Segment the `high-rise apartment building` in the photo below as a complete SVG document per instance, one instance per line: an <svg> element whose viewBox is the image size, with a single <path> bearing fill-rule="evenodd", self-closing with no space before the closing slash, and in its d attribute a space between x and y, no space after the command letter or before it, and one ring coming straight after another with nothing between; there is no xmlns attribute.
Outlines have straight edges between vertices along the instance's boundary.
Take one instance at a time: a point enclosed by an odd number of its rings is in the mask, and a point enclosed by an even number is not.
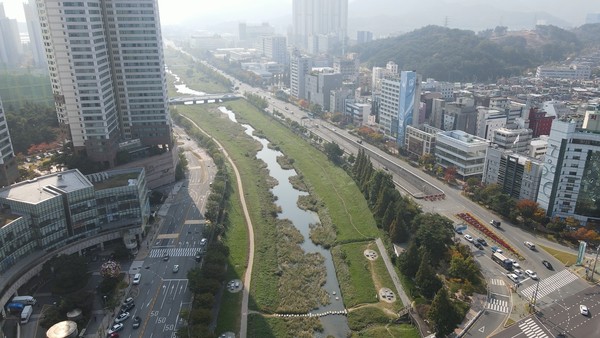
<svg viewBox="0 0 600 338"><path fill-rule="evenodd" d="M309 42L314 41L316 37L334 35L339 43L344 43L347 35L348 9L348 0L293 0L293 8L292 12L293 18L293 24L292 43L298 48L305 51L309 50Z"/></svg>
<svg viewBox="0 0 600 338"><path fill-rule="evenodd" d="M357 31L357 44L360 44L370 42L373 40L373 33L369 31Z"/></svg>
<svg viewBox="0 0 600 338"><path fill-rule="evenodd" d="M0 186L6 186L12 184L17 181L19 174L15 155L12 147L12 143L9 132L7 122L3 108L1 97L0 100Z"/></svg>
<svg viewBox="0 0 600 338"><path fill-rule="evenodd" d="M287 65L287 49L286 38L283 36L267 36L262 38L263 53L265 56L273 61L283 65Z"/></svg>
<svg viewBox="0 0 600 338"><path fill-rule="evenodd" d="M68 127L73 144L77 151L85 151L92 161L101 162L106 166L112 166L119 148L119 143L126 141L138 141L143 146L171 147L171 123L168 109L162 40L157 0L92 0L84 1L36 0L51 81L59 122Z"/></svg>
<svg viewBox="0 0 600 338"><path fill-rule="evenodd" d="M386 134L395 139L399 146L404 147L405 143L405 131L407 126L413 125L413 121L418 121L419 110L420 106L420 77L416 72L410 71L401 71L399 77L390 77L386 78L381 81L381 97L379 107L379 123Z"/></svg>
<svg viewBox="0 0 600 338"><path fill-rule="evenodd" d="M46 56L45 54L39 19L38 17L36 4L33 0L29 0L29 2L23 4L29 37L29 48L31 52L33 66L40 68L47 68Z"/></svg>
<svg viewBox="0 0 600 338"><path fill-rule="evenodd" d="M22 47L18 29L17 20L6 17L2 3L0 3L0 65L11 66L13 67L19 65L20 61L20 56L22 52Z"/></svg>
<svg viewBox="0 0 600 338"><path fill-rule="evenodd" d="M290 61L290 95L295 98L300 99L306 99L306 90L305 88L306 78L308 74L312 68L312 59L309 57L301 54L297 52L292 54Z"/></svg>

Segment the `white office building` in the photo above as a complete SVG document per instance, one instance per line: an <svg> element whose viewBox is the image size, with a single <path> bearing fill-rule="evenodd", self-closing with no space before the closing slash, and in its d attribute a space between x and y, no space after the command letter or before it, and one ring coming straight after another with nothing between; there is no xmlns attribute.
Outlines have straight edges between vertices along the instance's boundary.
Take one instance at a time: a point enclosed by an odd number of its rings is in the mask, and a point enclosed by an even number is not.
<svg viewBox="0 0 600 338"><path fill-rule="evenodd" d="M290 60L290 95L295 98L300 99L306 99L306 77L310 72L312 68L312 60L309 56L302 55L299 53L293 53Z"/></svg>
<svg viewBox="0 0 600 338"><path fill-rule="evenodd" d="M36 0L51 81L59 122L67 127L76 150L85 151L90 159L108 166L113 166L119 142L138 139L143 146L155 146L170 147L172 142L170 117L168 109L162 40L157 0L94 0L82 1Z"/></svg>
<svg viewBox="0 0 600 338"><path fill-rule="evenodd" d="M453 167L457 168L457 174L464 179L482 175L484 168L486 152L489 142L482 138L472 135L460 130L455 130L451 131L446 131L436 134L436 140L435 151L436 163L444 168Z"/></svg>
<svg viewBox="0 0 600 338"><path fill-rule="evenodd" d="M556 79L579 80L586 80L590 78L591 74L591 69L590 65L577 63L569 65L549 65L541 66L537 67L536 78L545 79Z"/></svg>

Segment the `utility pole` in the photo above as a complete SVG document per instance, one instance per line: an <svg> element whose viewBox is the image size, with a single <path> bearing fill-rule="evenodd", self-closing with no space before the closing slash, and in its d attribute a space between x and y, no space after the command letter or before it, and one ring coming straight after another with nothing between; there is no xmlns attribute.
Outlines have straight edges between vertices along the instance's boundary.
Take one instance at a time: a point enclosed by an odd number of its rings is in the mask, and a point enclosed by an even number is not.
<svg viewBox="0 0 600 338"><path fill-rule="evenodd" d="M537 299L537 298L539 287L540 280L539 279L537 280L536 289L533 295L532 294L532 299L531 310L532 308L534 312L535 310Z"/></svg>
<svg viewBox="0 0 600 338"><path fill-rule="evenodd" d="M600 251L600 244L597 244L597 251L593 266L592 270L591 279L592 283L594 280L594 275L596 267L596 265Z"/></svg>

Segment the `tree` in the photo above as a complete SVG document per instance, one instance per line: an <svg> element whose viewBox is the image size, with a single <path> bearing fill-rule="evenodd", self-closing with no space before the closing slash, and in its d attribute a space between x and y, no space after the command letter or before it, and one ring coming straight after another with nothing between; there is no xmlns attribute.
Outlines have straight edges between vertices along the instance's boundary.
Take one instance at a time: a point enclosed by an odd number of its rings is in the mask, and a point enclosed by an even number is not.
<svg viewBox="0 0 600 338"><path fill-rule="evenodd" d="M444 180L448 183L454 183L456 179L457 172L457 168L454 166L448 166L444 171Z"/></svg>
<svg viewBox="0 0 600 338"><path fill-rule="evenodd" d="M429 299L431 299L435 294L442 286L442 282L437 276L432 268L430 258L429 260L429 255L426 251L422 256L420 265L415 277L415 283L419 288L422 295Z"/></svg>
<svg viewBox="0 0 600 338"><path fill-rule="evenodd" d="M451 301L447 291L443 286L436 294L431 304L428 314L429 319L433 324L433 328L437 337L445 337L453 331L456 325L457 312Z"/></svg>
<svg viewBox="0 0 600 338"><path fill-rule="evenodd" d="M419 159L419 165L425 169L426 171L430 171L434 169L433 168L435 164L435 157L433 154L427 153L422 155Z"/></svg>
<svg viewBox="0 0 600 338"><path fill-rule="evenodd" d="M567 225L566 222L559 217L555 217L551 219L551 221L546 225L546 229L547 229L554 232L561 232L565 230Z"/></svg>
<svg viewBox="0 0 600 338"><path fill-rule="evenodd" d="M413 219L412 226L413 231L416 231L416 235L417 245L424 247L426 251L430 254L431 262L436 267L441 259L442 259L448 248L453 242L453 222L444 216L437 214L425 213L427 214L419 214Z"/></svg>
<svg viewBox="0 0 600 338"><path fill-rule="evenodd" d="M52 288L54 292L61 293L71 292L85 285L89 277L87 270L87 261L85 257L74 254L72 255L59 255L44 264L43 269L43 274L52 281Z"/></svg>
<svg viewBox="0 0 600 338"><path fill-rule="evenodd" d="M401 272L405 275L410 278L414 278L419 268L420 256L417 244L413 239L409 244L407 249L402 253L400 255L398 261L398 266Z"/></svg>
<svg viewBox="0 0 600 338"><path fill-rule="evenodd" d="M325 153L331 162L332 161L335 165L339 165L343 162L342 156L344 152L343 151L339 146L339 145L334 142L328 142L330 143L326 143L324 147Z"/></svg>

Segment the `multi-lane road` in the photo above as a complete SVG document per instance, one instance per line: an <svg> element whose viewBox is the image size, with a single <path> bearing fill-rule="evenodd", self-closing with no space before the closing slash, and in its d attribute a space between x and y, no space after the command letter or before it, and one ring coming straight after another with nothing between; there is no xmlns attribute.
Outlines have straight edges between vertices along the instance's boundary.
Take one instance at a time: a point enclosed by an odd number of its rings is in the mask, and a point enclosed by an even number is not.
<svg viewBox="0 0 600 338"><path fill-rule="evenodd" d="M142 260L134 261L129 270L130 276L140 272L142 277L139 285L132 285L129 293L134 299L135 307L130 310L131 318L138 316L143 320L139 329L132 329L132 318L125 321L124 329L119 332L120 337L176 337L176 330L185 323L185 318L181 318L181 309L190 309L192 296L188 288L187 271L199 264L195 259L196 253L203 250L205 246L199 242L208 235L203 216L205 203L211 183L216 173L216 168L208 155L179 128L174 128L180 148L185 150L189 170L187 179L177 183L167 200L168 208L161 210L162 225L152 242L147 244L148 255ZM173 270L177 264L178 270Z"/></svg>

